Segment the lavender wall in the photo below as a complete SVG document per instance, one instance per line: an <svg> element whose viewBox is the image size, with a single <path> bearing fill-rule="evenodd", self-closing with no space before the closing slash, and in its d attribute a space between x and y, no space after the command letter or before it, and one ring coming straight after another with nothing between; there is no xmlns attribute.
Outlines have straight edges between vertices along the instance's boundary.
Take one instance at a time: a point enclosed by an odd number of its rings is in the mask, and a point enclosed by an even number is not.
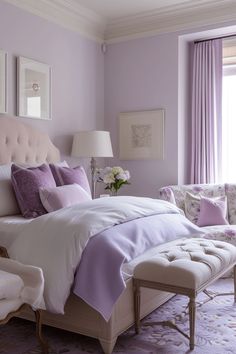
<svg viewBox="0 0 236 354"><path fill-rule="evenodd" d="M72 134L77 130L103 128L104 120L104 56L101 51L100 45L94 42L81 37L79 34L65 29L6 3L0 1L0 47L8 52L8 61L9 65L8 76L8 95L9 99L8 110L9 114L16 115L16 56L25 56L49 64L52 68L52 121L43 121L32 119L24 119L24 121L29 123L40 129L49 133L52 139L61 151L63 155L69 155L70 151Z"/></svg>
<svg viewBox="0 0 236 354"><path fill-rule="evenodd" d="M130 170L132 178L131 185L123 189L123 193L130 194L155 197L160 186L177 182L178 176L178 65L178 35L173 33L160 35L152 38L145 38L109 45L105 58L105 128L111 131L112 140L116 159L109 164L120 165ZM118 140L119 122L118 118L119 112L157 109L158 108L165 108L165 136L164 142L165 157L163 160L118 161Z"/></svg>
<svg viewBox="0 0 236 354"><path fill-rule="evenodd" d="M9 114L16 115L16 57L20 55L47 63L52 66L52 121L43 121L28 119L23 119L38 128L49 133L53 141L59 148L64 156L69 156L73 132L79 130L88 129L110 129L115 157L107 162L111 165L121 165L130 170L132 176L131 185L123 188L123 193L137 195L156 196L158 188L164 185L181 183L187 179L188 174L186 169L188 156L186 152L189 147L189 100L188 96L189 88L187 83L188 73L185 69L188 58L188 49L184 42L180 43L180 37L184 41L202 38L206 35L210 36L219 35L225 26L235 25L235 23L224 24L194 30L194 37L190 31L157 35L151 38L144 38L108 45L105 57L105 74L104 70L104 56L101 51L100 45L84 38L78 34L63 28L6 3L0 0L0 48L8 50L9 58L8 82ZM165 160L118 161L118 114L123 111L148 110L158 108L165 108ZM105 98L105 123L104 120L104 96ZM228 33L236 30L228 27ZM104 94L104 74L105 76L105 97ZM87 165L88 160L80 161ZM218 27L216 33L214 27ZM196 33L201 30L205 32Z"/></svg>
<svg viewBox="0 0 236 354"><path fill-rule="evenodd" d="M160 187L170 184L180 184L189 182L189 173L190 165L189 160L191 145L190 133L191 129L191 93L189 80L190 76L189 45L194 39L203 38L209 38L235 32L235 20L231 22L197 28L173 33L157 35L151 38L143 38L109 45L105 57L105 128L111 131L112 138L115 155L115 159L109 161L110 165L120 165L130 170L131 174L131 185L124 188L122 193L145 196L156 197ZM165 108L165 157L163 161L159 160L121 161L118 158L118 143L119 125L118 118L119 112L157 109L158 108Z"/></svg>

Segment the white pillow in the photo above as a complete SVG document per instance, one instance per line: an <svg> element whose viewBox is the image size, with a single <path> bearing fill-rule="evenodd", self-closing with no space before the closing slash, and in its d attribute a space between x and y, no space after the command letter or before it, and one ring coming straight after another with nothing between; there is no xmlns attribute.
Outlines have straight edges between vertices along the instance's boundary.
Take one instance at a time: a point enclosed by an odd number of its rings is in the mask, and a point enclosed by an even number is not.
<svg viewBox="0 0 236 354"><path fill-rule="evenodd" d="M11 165L0 165L0 216L4 216L11 215L20 214L20 212L15 196L11 181Z"/></svg>
<svg viewBox="0 0 236 354"><path fill-rule="evenodd" d="M41 187L39 191L41 201L44 207L48 212L52 212L57 210L63 208L84 202L92 200L91 196L78 184L72 184L70 185L66 185L55 187Z"/></svg>
<svg viewBox="0 0 236 354"><path fill-rule="evenodd" d="M68 161L63 160L65 161L61 161L57 163L55 163L56 166L63 167L69 167L68 163L66 162Z"/></svg>

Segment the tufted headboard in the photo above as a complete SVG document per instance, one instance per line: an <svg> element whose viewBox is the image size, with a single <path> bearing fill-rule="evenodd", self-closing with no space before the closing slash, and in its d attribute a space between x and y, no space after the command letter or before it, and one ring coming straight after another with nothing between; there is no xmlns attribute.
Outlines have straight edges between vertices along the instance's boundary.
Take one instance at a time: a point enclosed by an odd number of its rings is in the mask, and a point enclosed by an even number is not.
<svg viewBox="0 0 236 354"><path fill-rule="evenodd" d="M59 151L52 143L48 135L44 133L38 131L31 126L20 121L20 119L6 116L0 118L0 165L4 164L8 164L12 162L20 163L33 164L38 164L46 162L58 162L60 159L60 155Z"/></svg>

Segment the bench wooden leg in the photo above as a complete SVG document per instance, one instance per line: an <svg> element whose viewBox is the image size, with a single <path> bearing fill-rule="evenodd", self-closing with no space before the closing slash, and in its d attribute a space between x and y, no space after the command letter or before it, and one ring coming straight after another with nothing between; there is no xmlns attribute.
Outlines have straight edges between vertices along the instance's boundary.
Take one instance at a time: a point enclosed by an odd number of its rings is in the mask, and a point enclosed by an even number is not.
<svg viewBox="0 0 236 354"><path fill-rule="evenodd" d="M195 324L196 308L195 297L190 297L189 306L189 316L190 334L190 350L193 350L195 345Z"/></svg>
<svg viewBox="0 0 236 354"><path fill-rule="evenodd" d="M49 347L47 343L44 340L42 336L42 323L41 314L41 310L36 310L34 311L36 322L36 335L37 337L43 352L43 353L47 354L49 349Z"/></svg>
<svg viewBox="0 0 236 354"><path fill-rule="evenodd" d="M138 334L140 330L140 295L140 287L138 281L134 280L134 306L135 324L135 330L136 334Z"/></svg>

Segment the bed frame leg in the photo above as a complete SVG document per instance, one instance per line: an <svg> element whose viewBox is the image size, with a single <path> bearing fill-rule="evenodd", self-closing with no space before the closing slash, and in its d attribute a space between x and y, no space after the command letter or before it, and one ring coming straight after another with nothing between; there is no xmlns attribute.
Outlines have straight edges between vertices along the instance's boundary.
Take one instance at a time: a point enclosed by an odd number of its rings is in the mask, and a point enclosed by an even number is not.
<svg viewBox="0 0 236 354"><path fill-rule="evenodd" d="M104 354L111 354L113 350L117 340L117 337L115 337L112 341L108 341L101 339L99 339L99 341L102 347Z"/></svg>
<svg viewBox="0 0 236 354"><path fill-rule="evenodd" d="M49 350L49 346L48 345L43 338L42 333L42 314L41 310L34 310L35 317L36 323L36 335L40 344L43 353L48 354Z"/></svg>
<svg viewBox="0 0 236 354"><path fill-rule="evenodd" d="M140 330L140 299L141 295L140 290L139 281L135 279L133 279L134 295L134 308L135 326L135 333L138 334L139 334Z"/></svg>

